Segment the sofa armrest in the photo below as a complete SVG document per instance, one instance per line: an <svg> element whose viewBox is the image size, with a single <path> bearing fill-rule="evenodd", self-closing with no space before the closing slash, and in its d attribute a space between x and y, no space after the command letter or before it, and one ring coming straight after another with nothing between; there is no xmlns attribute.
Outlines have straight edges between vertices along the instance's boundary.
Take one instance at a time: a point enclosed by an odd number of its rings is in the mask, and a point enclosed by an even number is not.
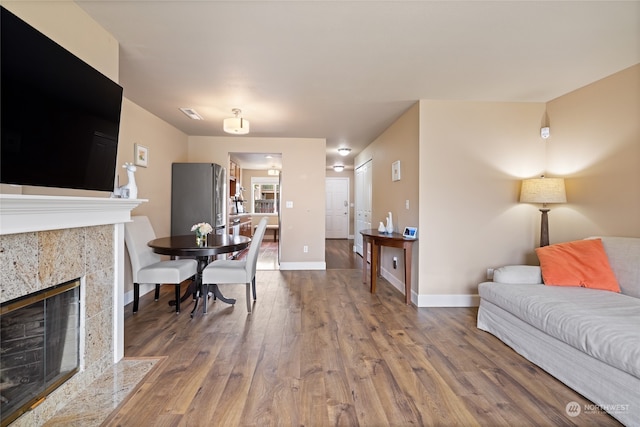
<svg viewBox="0 0 640 427"><path fill-rule="evenodd" d="M541 270L539 266L514 265L500 267L494 270L493 279L494 282L513 284L542 284Z"/></svg>

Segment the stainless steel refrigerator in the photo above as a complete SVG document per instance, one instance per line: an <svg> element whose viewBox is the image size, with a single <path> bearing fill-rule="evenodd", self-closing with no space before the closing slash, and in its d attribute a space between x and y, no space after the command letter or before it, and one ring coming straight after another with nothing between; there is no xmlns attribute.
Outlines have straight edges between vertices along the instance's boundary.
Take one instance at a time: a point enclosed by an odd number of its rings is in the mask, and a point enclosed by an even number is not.
<svg viewBox="0 0 640 427"><path fill-rule="evenodd" d="M171 210L171 235L181 235L192 234L191 228L195 223L206 222L212 226L217 234L226 233L227 210L227 182L226 169L220 165L211 163L173 163L172 167Z"/></svg>

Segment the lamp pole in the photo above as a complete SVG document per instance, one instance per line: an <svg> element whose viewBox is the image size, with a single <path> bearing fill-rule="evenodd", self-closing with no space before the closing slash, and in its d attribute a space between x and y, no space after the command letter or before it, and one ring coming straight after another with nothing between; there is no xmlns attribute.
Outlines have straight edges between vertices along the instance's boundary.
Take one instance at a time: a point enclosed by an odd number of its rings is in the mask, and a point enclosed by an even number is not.
<svg viewBox="0 0 640 427"><path fill-rule="evenodd" d="M549 244L548 216L549 208L544 207L540 209L541 213L541 219L540 240L540 247L548 246Z"/></svg>

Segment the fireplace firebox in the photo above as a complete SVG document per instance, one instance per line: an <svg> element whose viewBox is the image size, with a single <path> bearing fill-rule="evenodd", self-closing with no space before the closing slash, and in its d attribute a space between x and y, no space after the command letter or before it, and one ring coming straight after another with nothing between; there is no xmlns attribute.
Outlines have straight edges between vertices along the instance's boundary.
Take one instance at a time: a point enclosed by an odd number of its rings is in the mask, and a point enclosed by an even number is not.
<svg viewBox="0 0 640 427"><path fill-rule="evenodd" d="M80 278L69 282L0 304L0 401L1 427L6 426L31 408L35 407L50 393L74 375L79 370L80 316Z"/></svg>

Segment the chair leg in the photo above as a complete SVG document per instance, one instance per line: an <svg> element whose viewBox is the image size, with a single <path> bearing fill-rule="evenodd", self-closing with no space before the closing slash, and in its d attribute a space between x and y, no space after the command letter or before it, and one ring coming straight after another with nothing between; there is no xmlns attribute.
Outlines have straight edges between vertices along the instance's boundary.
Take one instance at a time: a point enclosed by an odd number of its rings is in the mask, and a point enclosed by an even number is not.
<svg viewBox="0 0 640 427"><path fill-rule="evenodd" d="M207 304L209 289L209 285L207 284L203 284L202 287L202 293L201 297L203 301L203 314L207 314Z"/></svg>
<svg viewBox="0 0 640 427"><path fill-rule="evenodd" d="M134 290L133 309L133 313L137 313L139 304L139 290L140 286L139 283L134 283Z"/></svg>
<svg viewBox="0 0 640 427"><path fill-rule="evenodd" d="M251 283L249 282L245 284L246 290L246 301L248 313L250 313L252 312L251 305L252 307L252 302L250 297L251 291Z"/></svg>
<svg viewBox="0 0 640 427"><path fill-rule="evenodd" d="M256 294L256 280L255 275L252 280L252 281L253 299L255 300L257 299Z"/></svg>
<svg viewBox="0 0 640 427"><path fill-rule="evenodd" d="M181 289L180 284L176 284L175 287L175 296L176 314L180 313L180 303L181 297L180 293Z"/></svg>
<svg viewBox="0 0 640 427"><path fill-rule="evenodd" d="M157 301L159 300L160 290L160 284L156 284L155 287L155 289L154 300Z"/></svg>

